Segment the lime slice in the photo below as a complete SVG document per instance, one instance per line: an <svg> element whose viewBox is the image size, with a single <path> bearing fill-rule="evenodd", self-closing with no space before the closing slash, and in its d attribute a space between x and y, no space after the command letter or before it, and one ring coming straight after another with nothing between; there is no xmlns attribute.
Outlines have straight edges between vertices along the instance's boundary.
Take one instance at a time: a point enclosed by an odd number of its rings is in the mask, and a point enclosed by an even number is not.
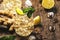
<svg viewBox="0 0 60 40"><path fill-rule="evenodd" d="M23 11L17 7L16 10L17 14L22 15L24 15Z"/></svg>
<svg viewBox="0 0 60 40"><path fill-rule="evenodd" d="M41 21L41 20L40 16L38 16L34 18L34 24L36 25L40 23Z"/></svg>

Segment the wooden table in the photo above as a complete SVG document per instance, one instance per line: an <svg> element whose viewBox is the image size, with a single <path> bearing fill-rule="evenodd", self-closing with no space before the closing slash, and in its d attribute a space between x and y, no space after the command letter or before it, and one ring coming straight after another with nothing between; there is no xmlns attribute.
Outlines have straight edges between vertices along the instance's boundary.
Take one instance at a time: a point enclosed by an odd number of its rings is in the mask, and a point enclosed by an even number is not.
<svg viewBox="0 0 60 40"><path fill-rule="evenodd" d="M44 28L41 33L42 35L42 39L45 40L60 40L60 1L55 0L55 9L54 7L55 15L53 19L51 19L47 18L47 14L48 12L41 6L41 2L38 1L40 0L31 0L33 4L33 6L36 10L34 14L34 17L38 15L42 16L41 17L41 23L43 24L43 28ZM54 19L54 18L58 19L58 22L55 24L54 25L56 28L55 33L55 37L53 33L54 32L50 32L48 29L48 26L51 25L53 25L51 21L49 21Z"/></svg>

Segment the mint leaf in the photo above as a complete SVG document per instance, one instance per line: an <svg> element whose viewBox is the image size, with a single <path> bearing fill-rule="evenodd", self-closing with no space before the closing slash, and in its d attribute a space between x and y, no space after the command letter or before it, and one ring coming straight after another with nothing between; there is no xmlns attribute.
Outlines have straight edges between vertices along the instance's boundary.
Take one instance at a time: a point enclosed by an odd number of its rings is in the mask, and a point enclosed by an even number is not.
<svg viewBox="0 0 60 40"><path fill-rule="evenodd" d="M36 10L32 7L27 7L29 8L25 8L24 7L23 12L28 14L26 15L30 18L32 15L32 13Z"/></svg>

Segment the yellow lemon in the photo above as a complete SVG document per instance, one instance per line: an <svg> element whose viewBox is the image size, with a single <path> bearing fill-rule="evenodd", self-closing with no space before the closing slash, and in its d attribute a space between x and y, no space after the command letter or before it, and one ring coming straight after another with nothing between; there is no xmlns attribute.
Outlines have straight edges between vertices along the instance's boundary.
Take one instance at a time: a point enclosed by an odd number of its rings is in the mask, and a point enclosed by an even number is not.
<svg viewBox="0 0 60 40"><path fill-rule="evenodd" d="M52 9L50 8L54 7L55 2L53 1L55 0L42 0L42 6L47 9Z"/></svg>
<svg viewBox="0 0 60 40"><path fill-rule="evenodd" d="M38 16L33 19L35 25L39 24L41 21L41 20L40 16Z"/></svg>
<svg viewBox="0 0 60 40"><path fill-rule="evenodd" d="M24 15L23 11L17 7L16 10L17 14L22 15Z"/></svg>

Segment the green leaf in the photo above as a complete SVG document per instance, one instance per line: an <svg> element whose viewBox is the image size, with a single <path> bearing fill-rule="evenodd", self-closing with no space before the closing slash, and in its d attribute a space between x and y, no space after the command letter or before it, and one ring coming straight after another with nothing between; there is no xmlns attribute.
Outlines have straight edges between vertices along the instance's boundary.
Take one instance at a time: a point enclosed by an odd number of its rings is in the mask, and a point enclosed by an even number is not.
<svg viewBox="0 0 60 40"><path fill-rule="evenodd" d="M5 37L1 37L3 38L0 38L0 40L7 40L9 38Z"/></svg>
<svg viewBox="0 0 60 40"><path fill-rule="evenodd" d="M28 14L26 15L30 18L32 15L32 13L36 10L32 7L27 7L29 8L25 8L24 7L23 12Z"/></svg>
<svg viewBox="0 0 60 40"><path fill-rule="evenodd" d="M1 37L0 40L15 40L15 36L3 36L5 37Z"/></svg>
<svg viewBox="0 0 60 40"><path fill-rule="evenodd" d="M32 11L29 11L27 14L28 17L30 18L32 15Z"/></svg>
<svg viewBox="0 0 60 40"><path fill-rule="evenodd" d="M15 38L15 36L9 36L8 39L10 40L14 40Z"/></svg>

